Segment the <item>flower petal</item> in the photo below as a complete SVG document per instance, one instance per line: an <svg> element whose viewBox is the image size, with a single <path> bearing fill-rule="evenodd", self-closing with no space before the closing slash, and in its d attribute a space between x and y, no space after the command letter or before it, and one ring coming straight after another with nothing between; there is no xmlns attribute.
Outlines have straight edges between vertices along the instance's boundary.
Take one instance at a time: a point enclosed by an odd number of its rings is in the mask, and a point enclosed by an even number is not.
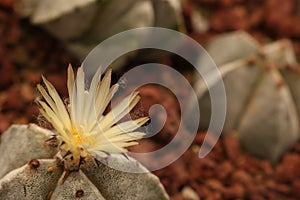
<svg viewBox="0 0 300 200"><path fill-rule="evenodd" d="M104 77L98 86L96 94L95 103L95 107L97 116L102 115L107 105L105 101L110 91L111 77L112 70L110 68L106 73Z"/></svg>
<svg viewBox="0 0 300 200"><path fill-rule="evenodd" d="M144 117L131 121L127 121L116 125L111 128L104 133L108 139L109 138L110 138L117 135L124 133L131 132L135 130L144 124L149 120L149 117Z"/></svg>
<svg viewBox="0 0 300 200"><path fill-rule="evenodd" d="M103 131L105 131L110 127L117 122L127 114L131 111L138 102L140 98L138 95L138 92L133 92L132 94L128 96L116 106L105 116L102 119L99 123L99 128Z"/></svg>
<svg viewBox="0 0 300 200"><path fill-rule="evenodd" d="M57 112L61 117L61 118L65 119L65 121L66 125L69 129L71 125L69 115L64 104L56 90L52 84L46 79L42 76L43 81L45 84L47 88L49 94L54 101L57 108Z"/></svg>
<svg viewBox="0 0 300 200"><path fill-rule="evenodd" d="M77 71L75 86L76 96L74 96L73 108L75 112L74 115L77 125L82 125L83 123L83 112L85 105L85 97L84 93L85 89L85 84L84 73L82 67L79 67Z"/></svg>

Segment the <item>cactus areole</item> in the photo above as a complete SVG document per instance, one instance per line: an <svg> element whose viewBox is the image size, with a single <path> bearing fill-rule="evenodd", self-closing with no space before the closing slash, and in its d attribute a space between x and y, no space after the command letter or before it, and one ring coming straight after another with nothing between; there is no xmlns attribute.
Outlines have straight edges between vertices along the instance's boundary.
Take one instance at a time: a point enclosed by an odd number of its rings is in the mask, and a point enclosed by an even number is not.
<svg viewBox="0 0 300 200"><path fill-rule="evenodd" d="M70 172L79 170L81 164L89 159L93 159L98 163L101 159L105 158L111 153L120 153L124 154L127 150L124 148L138 144L136 140L141 139L145 133L134 131L149 120L148 116L116 124L122 118L131 111L138 102L140 98L138 92L134 92L124 99L107 114L103 115L106 108L118 88L118 84L111 86L111 70L108 70L101 81L101 68L97 71L92 80L89 88L85 88L85 77L83 68L79 67L75 78L74 72L71 66L68 67L68 78L67 85L69 96L68 102L65 104L54 87L46 78L42 77L45 87L39 84L37 87L44 100L38 100L41 113L53 126L57 134L52 137L48 142L58 141L59 149L57 156L59 163L64 165L65 171Z"/></svg>

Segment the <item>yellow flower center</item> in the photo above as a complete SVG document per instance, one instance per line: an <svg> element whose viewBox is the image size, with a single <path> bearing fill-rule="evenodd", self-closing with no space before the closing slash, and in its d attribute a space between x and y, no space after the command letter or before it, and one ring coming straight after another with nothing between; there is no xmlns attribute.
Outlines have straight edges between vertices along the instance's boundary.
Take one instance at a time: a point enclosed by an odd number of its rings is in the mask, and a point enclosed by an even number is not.
<svg viewBox="0 0 300 200"><path fill-rule="evenodd" d="M72 127L70 131L71 133L75 138L75 146L78 146L76 147L80 146L80 142L82 145L83 140L81 136L82 136L82 131L77 129L73 127Z"/></svg>
<svg viewBox="0 0 300 200"><path fill-rule="evenodd" d="M75 143L76 146L78 146L78 143L81 142L82 142L81 137L78 135L76 135L75 138L76 138Z"/></svg>

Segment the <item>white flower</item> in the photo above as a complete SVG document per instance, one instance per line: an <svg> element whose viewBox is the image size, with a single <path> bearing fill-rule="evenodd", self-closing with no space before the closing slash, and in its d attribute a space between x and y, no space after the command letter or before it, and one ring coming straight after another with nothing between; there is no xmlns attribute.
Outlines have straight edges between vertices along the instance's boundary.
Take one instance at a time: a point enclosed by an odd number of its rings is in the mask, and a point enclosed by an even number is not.
<svg viewBox="0 0 300 200"><path fill-rule="evenodd" d="M65 105L53 85L43 77L45 88L40 85L37 86L44 99L39 101L40 106L40 111L45 118L51 123L58 134L58 138L62 141L61 149L63 159L69 158L69 161L79 166L82 159L89 157L93 157L98 160L106 156L110 153L122 153L126 152L126 147L138 144L135 140L141 139L145 133L133 131L148 121L148 117L145 117L116 124L116 123L132 110L139 100L138 92L134 92L124 99L107 114L102 115L118 88L118 83L110 87L111 81L111 70L107 71L103 79L101 81L101 70L99 69L94 76L91 82L89 89L85 89L85 82L84 73L82 67L78 68L76 79L75 80L73 70L70 65L68 68L68 79L67 84L69 96L69 104Z"/></svg>

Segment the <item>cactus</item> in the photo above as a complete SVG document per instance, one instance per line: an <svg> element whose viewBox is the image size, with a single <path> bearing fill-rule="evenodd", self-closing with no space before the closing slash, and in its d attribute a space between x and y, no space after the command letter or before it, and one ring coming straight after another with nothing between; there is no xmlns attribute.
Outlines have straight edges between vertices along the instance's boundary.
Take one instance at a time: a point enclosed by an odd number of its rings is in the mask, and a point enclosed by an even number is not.
<svg viewBox="0 0 300 200"><path fill-rule="evenodd" d="M36 102L40 105L40 113L55 127L53 132L34 125L24 126L12 126L1 138L0 150L5 155L0 158L1 167L0 172L0 199L169 199L158 179L135 160L126 155L126 147L138 144L136 140L141 139L145 134L135 130L148 121L149 117L143 117L133 120L117 123L121 119L139 102L138 92L134 92L114 107L105 116L103 113L117 89L118 83L110 87L111 79L111 71L109 69L101 81L101 67L95 74L87 89L83 68L79 67L76 78L72 69L69 65L67 86L69 93L69 102L65 105L52 84L43 77L44 87L38 84L38 89L44 99L40 99Z"/></svg>
<svg viewBox="0 0 300 200"><path fill-rule="evenodd" d="M1 167L0 170L0 199L26 199L30 200L41 199L120 199L168 199L168 196L160 183L158 178L149 172L140 164L134 159L129 157L128 159L121 155L111 155L106 159L109 164L125 170L137 171L145 173L131 173L119 171L101 163L96 164L92 159L81 165L81 169L70 173L62 183L64 175L64 165L57 165L57 160L53 159L57 151L57 141L53 140L50 143L49 139L53 133L34 124L29 125L13 125L2 135L0 147L2 154L0 158Z"/></svg>
<svg viewBox="0 0 300 200"><path fill-rule="evenodd" d="M75 0L71 1L53 0L17 0L15 6L16 13L21 17L28 18L32 24L43 28L51 34L62 41L70 51L71 51L78 57L82 59L98 44L109 37L119 33L133 28L148 27L155 26L176 29L183 29L181 13L181 5L179 0L148 0L144 1L128 0L123 4L118 0Z"/></svg>
<svg viewBox="0 0 300 200"><path fill-rule="evenodd" d="M278 161L281 155L294 144L299 138L300 94L298 89L300 81L299 69L291 43L287 40L282 40L262 46L253 38L245 32L238 31L221 35L209 42L205 47L217 65L222 75L227 97L227 110L224 128L224 133L229 133L236 132L242 144L246 150L260 158L269 159L274 163ZM199 89L198 93L201 115L204 116L199 123L200 127L203 129L208 127L210 112L210 98L203 81L200 77L196 83ZM199 67L206 64L201 62L201 57Z"/></svg>

